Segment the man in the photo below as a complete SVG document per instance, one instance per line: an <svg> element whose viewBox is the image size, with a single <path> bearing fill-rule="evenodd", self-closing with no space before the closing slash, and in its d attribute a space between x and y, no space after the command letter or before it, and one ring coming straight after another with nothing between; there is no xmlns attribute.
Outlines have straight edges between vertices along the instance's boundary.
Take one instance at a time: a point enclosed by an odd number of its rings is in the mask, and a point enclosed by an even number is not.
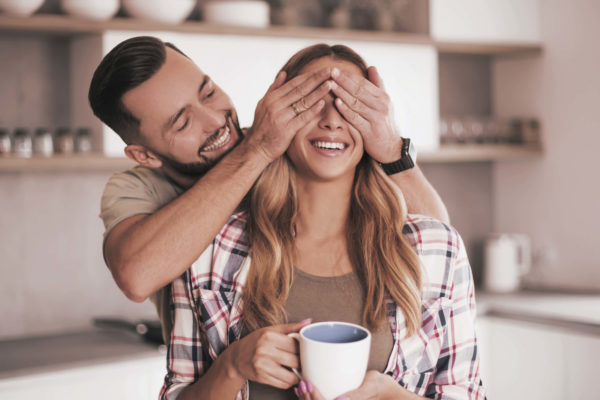
<svg viewBox="0 0 600 400"><path fill-rule="evenodd" d="M384 164L384 169L403 192L410 212L428 215L447 221L448 217L441 199L417 167L410 168L407 142L397 134L388 98L376 70L369 69L370 80L355 81L340 71L323 70L299 76L284 84L286 74L280 73L257 106L253 124L244 136L238 125L236 112L228 96L188 58L172 45L151 37L136 37L122 42L106 55L95 72L89 89L89 100L95 114L124 139L126 156L139 163L137 167L111 177L103 194L101 215L106 227L103 249L106 262L121 290L132 300L140 302L151 296L157 308L165 336L170 333L169 291L161 290L182 273L199 257L243 199L255 180L269 163L284 153L297 131L318 115L324 103L321 99L331 91L339 98L339 111L363 136L366 150L371 157Z"/></svg>

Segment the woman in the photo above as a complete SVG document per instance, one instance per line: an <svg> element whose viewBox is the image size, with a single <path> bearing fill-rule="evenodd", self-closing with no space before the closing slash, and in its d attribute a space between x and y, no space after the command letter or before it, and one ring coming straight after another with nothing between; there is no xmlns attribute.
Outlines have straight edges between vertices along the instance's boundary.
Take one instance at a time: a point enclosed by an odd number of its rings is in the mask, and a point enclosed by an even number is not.
<svg viewBox="0 0 600 400"><path fill-rule="evenodd" d="M343 320L367 326L373 334L369 370L361 387L348 395L353 399L383 398L485 398L480 380L474 328L474 299L471 272L460 236L451 228L431 218L406 215L402 197L374 161L365 154L361 134L348 120L349 96L343 87L331 81L331 93L324 97L319 116L298 132L285 156L268 166L251 191L248 211L232 216L212 245L184 275L173 283L174 327L168 355L168 372L162 392L163 399L256 399L319 398L318 389L298 380L289 368L298 368L297 345L286 333L297 331L312 320ZM366 64L356 53L344 46L313 45L295 54L282 69L289 78L328 67L334 78L342 76L349 80L367 76ZM303 112L300 101L285 110L292 116ZM380 93L373 89L373 103Z"/></svg>

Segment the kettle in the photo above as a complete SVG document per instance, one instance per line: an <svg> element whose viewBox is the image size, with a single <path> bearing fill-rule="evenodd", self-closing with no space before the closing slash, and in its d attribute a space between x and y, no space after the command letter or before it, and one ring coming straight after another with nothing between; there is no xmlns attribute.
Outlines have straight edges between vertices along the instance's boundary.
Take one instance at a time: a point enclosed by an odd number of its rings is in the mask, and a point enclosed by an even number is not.
<svg viewBox="0 0 600 400"><path fill-rule="evenodd" d="M531 264L531 246L529 237L523 234L491 234L486 241L484 255L484 270L483 285L485 290L492 292L511 292L519 289L521 282L521 278L530 270Z"/></svg>

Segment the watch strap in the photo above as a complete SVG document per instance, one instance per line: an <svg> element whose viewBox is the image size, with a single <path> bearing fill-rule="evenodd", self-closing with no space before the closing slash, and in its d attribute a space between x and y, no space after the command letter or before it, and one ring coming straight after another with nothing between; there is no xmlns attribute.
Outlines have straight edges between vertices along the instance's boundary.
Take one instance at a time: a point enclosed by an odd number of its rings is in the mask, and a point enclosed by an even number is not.
<svg viewBox="0 0 600 400"><path fill-rule="evenodd" d="M410 156L409 152L410 144L410 138L402 138L402 142L401 157L399 160L389 163L379 163L383 170L387 175L392 175L412 168L415 166L414 162Z"/></svg>

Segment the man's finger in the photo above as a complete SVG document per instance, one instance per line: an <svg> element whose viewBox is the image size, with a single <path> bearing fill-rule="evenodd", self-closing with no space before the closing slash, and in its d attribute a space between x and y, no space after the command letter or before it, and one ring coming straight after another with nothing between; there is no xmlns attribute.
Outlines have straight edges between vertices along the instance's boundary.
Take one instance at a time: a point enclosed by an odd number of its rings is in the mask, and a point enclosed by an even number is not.
<svg viewBox="0 0 600 400"><path fill-rule="evenodd" d="M308 110L298 114L292 120L290 127L295 132L297 131L306 125L317 116L325 105L325 100L321 99L314 105Z"/></svg>
<svg viewBox="0 0 600 400"><path fill-rule="evenodd" d="M286 76L286 72L284 71L280 71L277 75L275 79L268 89L268 92L272 91L280 87L285 81Z"/></svg>
<svg viewBox="0 0 600 400"><path fill-rule="evenodd" d="M360 98L352 95L345 89L338 84L334 84L332 89L333 93L355 112L359 114L364 118L370 120L376 118L375 111L371 108L366 105Z"/></svg>
<svg viewBox="0 0 600 400"><path fill-rule="evenodd" d="M376 86L381 89L385 89L384 86L383 80L380 75L378 71L375 66L370 66L367 71L369 80Z"/></svg>
<svg viewBox="0 0 600 400"><path fill-rule="evenodd" d="M370 107L375 107L377 101L381 95L382 90L367 79L361 76L354 76L346 73L335 67L332 71L332 76L334 80L348 92L354 96L358 97Z"/></svg>
<svg viewBox="0 0 600 400"><path fill-rule="evenodd" d="M330 78L330 70L327 68L323 68L312 73L304 74L299 75L287 82L276 91L279 98L285 101L288 105L309 94L322 83L326 80Z"/></svg>
<svg viewBox="0 0 600 400"><path fill-rule="evenodd" d="M336 98L335 103L337 108L346 121L347 121L353 126L360 132L361 136L364 136L364 133L369 131L369 122L359 114L353 110L340 98Z"/></svg>

